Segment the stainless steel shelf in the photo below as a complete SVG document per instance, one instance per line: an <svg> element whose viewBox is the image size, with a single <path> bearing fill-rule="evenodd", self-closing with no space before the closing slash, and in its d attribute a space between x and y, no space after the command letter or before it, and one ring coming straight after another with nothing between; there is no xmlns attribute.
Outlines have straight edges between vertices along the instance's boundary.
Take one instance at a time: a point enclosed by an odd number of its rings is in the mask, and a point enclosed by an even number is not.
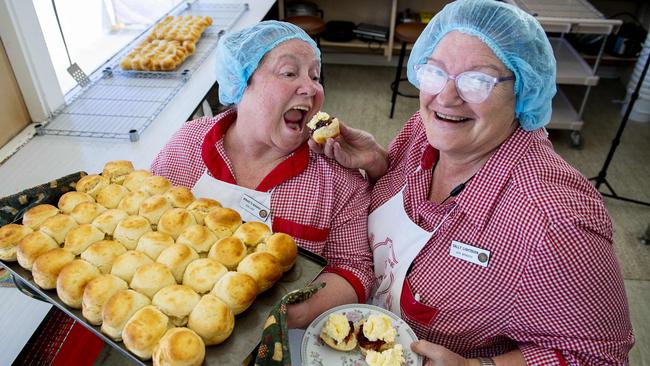
<svg viewBox="0 0 650 366"><path fill-rule="evenodd" d="M221 4L206 0L194 0L173 10L167 15L210 15L213 19L213 24L206 30L197 44L194 54L187 58L177 71L161 72L127 71L120 68L119 63L134 47L145 39L150 30L145 31L108 61L98 70L90 75L91 83L85 87L77 87L66 96L66 104L54 112L51 118L36 130L38 134L91 137L97 138L138 140L141 134L161 112L192 75L215 50L221 34L230 29L249 8L248 4Z"/></svg>
<svg viewBox="0 0 650 366"><path fill-rule="evenodd" d="M591 68L574 48L565 39L561 38L550 37L549 40L553 49L557 64L557 71L556 80L558 84L587 85L593 86L598 84L599 77L593 74Z"/></svg>

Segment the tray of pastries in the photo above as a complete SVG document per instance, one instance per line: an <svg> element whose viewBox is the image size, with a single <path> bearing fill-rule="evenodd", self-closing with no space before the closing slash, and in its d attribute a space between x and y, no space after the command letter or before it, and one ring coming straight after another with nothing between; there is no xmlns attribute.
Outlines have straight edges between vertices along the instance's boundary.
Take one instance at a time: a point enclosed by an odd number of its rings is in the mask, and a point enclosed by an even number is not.
<svg viewBox="0 0 650 366"><path fill-rule="evenodd" d="M194 53L197 44L202 34L212 23L212 18L208 16L190 15L179 15L177 16L168 16L154 25L151 31L146 38L121 60L120 67L125 70L150 71L173 71L189 56Z"/></svg>
<svg viewBox="0 0 650 366"><path fill-rule="evenodd" d="M76 183L74 189L27 208L12 222L0 227L0 264L33 291L79 321L105 341L140 364L169 365L215 365L240 364L259 342L268 313L286 293L307 286L324 268L326 259L298 247L290 235L274 232L263 222L243 222L238 212L208 198L197 198L186 187L174 186L164 177L156 176L145 170L135 170L131 162L122 160L107 162L102 173L82 176Z"/></svg>

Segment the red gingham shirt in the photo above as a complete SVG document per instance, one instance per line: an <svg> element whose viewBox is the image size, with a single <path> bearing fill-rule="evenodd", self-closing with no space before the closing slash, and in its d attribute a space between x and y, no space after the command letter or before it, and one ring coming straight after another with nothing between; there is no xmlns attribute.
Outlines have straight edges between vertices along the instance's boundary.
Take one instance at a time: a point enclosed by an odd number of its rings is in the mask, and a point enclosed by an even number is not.
<svg viewBox="0 0 650 366"><path fill-rule="evenodd" d="M286 233L293 236L299 246L325 257L328 261L327 272L335 273L346 279L354 288L360 302L365 302L374 280L371 253L367 237L367 212L370 196L368 184L358 172L343 168L334 161L311 151L305 143L265 177L256 190L261 191L271 191L271 213L273 231ZM151 170L154 174L167 177L173 184L192 188L207 168L211 176L229 183L236 184L231 164L223 146L223 134L236 118L236 109L231 109L213 118L204 117L187 123L177 131L152 162Z"/></svg>
<svg viewBox="0 0 650 366"><path fill-rule="evenodd" d="M453 211L416 257L404 287L411 296L402 296L402 316L421 338L446 347L466 357L494 356L519 347L529 365L584 365L627 364L629 351L634 342L622 276L613 250L611 222L600 196L584 177L556 154L543 129L530 132L518 129L498 149L455 200L441 205L427 200L437 153L428 143L420 117L416 112L389 147L390 170L373 188L371 212L396 194L407 183L404 193L405 209L412 221L431 232L449 211ZM490 250L489 267L484 267L450 256L451 240ZM415 292L420 295L420 302L412 301Z"/></svg>

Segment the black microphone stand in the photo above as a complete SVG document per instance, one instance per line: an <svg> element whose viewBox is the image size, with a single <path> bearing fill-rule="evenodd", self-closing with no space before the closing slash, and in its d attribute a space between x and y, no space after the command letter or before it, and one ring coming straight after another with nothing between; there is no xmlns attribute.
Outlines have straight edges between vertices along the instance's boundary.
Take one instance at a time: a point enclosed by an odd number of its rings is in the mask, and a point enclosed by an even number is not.
<svg viewBox="0 0 650 366"><path fill-rule="evenodd" d="M626 126L636 100L638 99L640 90L642 86L646 74L650 65L650 56L649 54L639 80L627 106L624 116L623 116L616 135L613 140L606 159L600 171L596 177L589 178L589 180L594 180L596 189L604 196L620 200L648 206L650 206L650 202L646 202L620 196L613 189L606 179L607 171L615 152L620 142L621 136ZM611 193L606 193L600 192L600 187L603 183L608 188Z"/></svg>

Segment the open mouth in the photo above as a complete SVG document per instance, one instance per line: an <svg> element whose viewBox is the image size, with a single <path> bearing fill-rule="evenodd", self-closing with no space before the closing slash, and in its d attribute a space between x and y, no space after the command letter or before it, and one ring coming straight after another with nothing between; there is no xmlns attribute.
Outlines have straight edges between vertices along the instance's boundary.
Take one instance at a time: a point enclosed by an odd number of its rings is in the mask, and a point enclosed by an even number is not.
<svg viewBox="0 0 650 366"><path fill-rule="evenodd" d="M460 116L449 115L437 112L435 112L435 114L436 118L442 121L452 123L458 123L465 122L471 120L471 118Z"/></svg>
<svg viewBox="0 0 650 366"><path fill-rule="evenodd" d="M294 106L284 113L283 117L286 125L291 129L295 131L301 131L306 124L306 119L308 112L310 108L306 106Z"/></svg>

